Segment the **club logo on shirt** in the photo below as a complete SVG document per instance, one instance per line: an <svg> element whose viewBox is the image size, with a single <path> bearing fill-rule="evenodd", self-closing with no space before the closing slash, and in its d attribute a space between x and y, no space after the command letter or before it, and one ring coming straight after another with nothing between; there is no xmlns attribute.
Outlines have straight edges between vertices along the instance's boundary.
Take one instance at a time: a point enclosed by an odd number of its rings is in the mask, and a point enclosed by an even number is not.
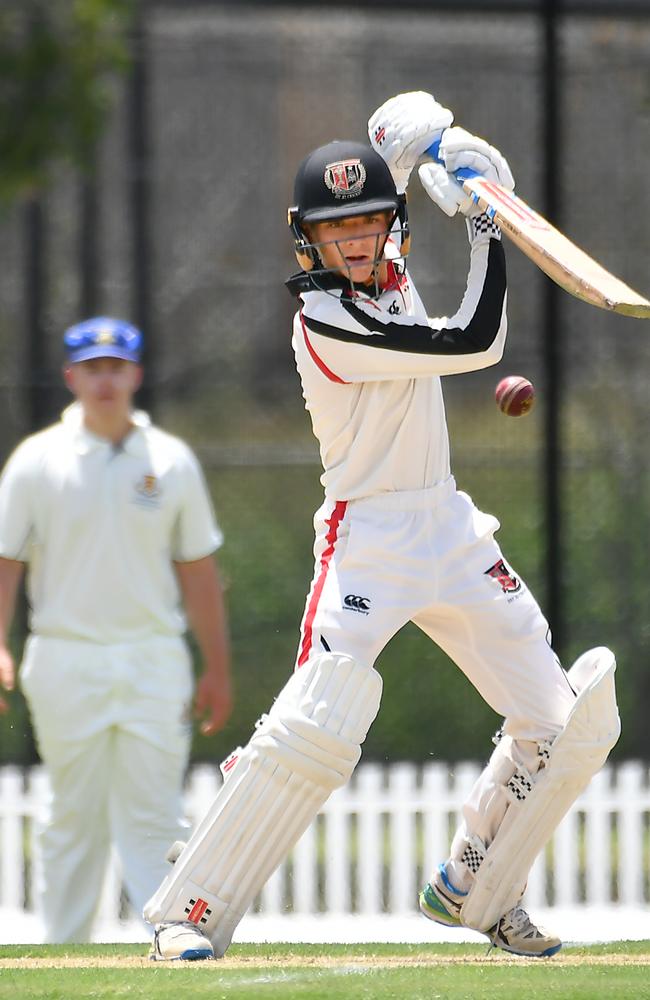
<svg viewBox="0 0 650 1000"><path fill-rule="evenodd" d="M345 610L349 610L366 615L370 614L370 598L349 594L344 599L343 604Z"/></svg>
<svg viewBox="0 0 650 1000"><path fill-rule="evenodd" d="M366 169L360 159L355 158L330 163L326 166L324 174L324 182L335 198L342 199L357 197L363 190L366 178Z"/></svg>
<svg viewBox="0 0 650 1000"><path fill-rule="evenodd" d="M401 311L400 307L396 299L391 304L388 309L389 314L394 315L399 315Z"/></svg>
<svg viewBox="0 0 650 1000"><path fill-rule="evenodd" d="M501 587L503 593L517 593L521 588L521 582L509 569L503 560L499 560L484 573L496 581Z"/></svg>
<svg viewBox="0 0 650 1000"><path fill-rule="evenodd" d="M161 490L159 481L155 475L151 474L144 474L141 478L135 485L135 495L134 502L139 505L149 507L160 507Z"/></svg>

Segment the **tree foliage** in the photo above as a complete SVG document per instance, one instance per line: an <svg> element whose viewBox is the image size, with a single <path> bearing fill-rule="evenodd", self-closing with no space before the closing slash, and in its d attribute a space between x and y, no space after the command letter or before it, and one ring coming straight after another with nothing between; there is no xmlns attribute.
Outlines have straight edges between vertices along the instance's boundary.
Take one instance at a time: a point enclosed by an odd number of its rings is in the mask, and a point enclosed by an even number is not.
<svg viewBox="0 0 650 1000"><path fill-rule="evenodd" d="M45 186L55 165L64 161L84 168L105 121L115 76L128 66L127 31L134 7L133 0L14 0L13 5L0 7L0 200L6 203L32 194Z"/></svg>

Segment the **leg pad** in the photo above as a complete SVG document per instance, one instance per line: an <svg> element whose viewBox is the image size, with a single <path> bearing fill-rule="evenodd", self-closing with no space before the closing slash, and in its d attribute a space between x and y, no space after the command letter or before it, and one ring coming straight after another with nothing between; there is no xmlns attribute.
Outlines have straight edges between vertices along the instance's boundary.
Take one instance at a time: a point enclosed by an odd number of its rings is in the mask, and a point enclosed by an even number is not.
<svg viewBox="0 0 650 1000"><path fill-rule="evenodd" d="M479 866L461 911L461 920L468 926L483 931L488 930L517 903L523 891L531 865L571 806L605 762L620 733L620 721L617 708L614 682L615 660L612 652L602 646L582 655L567 675L578 695L563 730L550 745L540 744L544 752L537 773L531 774L517 762L512 739L505 737L497 747L488 766L495 769L495 781L500 782L508 803L502 821Z"/></svg>
<svg viewBox="0 0 650 1000"><path fill-rule="evenodd" d="M346 656L328 653L313 659L294 673L267 715L262 717L248 745L228 758L225 781L209 811L175 861L174 868L145 907L144 916L151 923L189 920L198 923L211 939L217 955L224 955L236 926L263 885L309 825L334 789L346 783L359 759L363 740L379 708L382 686L380 675L372 668L365 667Z"/></svg>

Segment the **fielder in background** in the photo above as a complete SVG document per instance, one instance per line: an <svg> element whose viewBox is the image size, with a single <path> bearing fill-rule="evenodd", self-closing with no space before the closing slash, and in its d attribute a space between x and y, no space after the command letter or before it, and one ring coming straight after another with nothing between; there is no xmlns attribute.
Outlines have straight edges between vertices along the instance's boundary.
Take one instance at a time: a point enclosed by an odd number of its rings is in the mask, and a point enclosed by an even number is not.
<svg viewBox="0 0 650 1000"><path fill-rule="evenodd" d="M42 875L39 893L48 942L88 941L112 841L118 849L130 901L139 911L165 874L164 852L182 828L182 786L190 749L193 682L190 653L185 641L185 610L204 660L194 706L206 735L222 728L231 711L229 653L222 591L214 555L222 540L200 466L187 444L152 425L146 413L133 410L133 397L142 379L140 331L125 321L101 317L77 324L65 332L65 382L77 400L65 410L59 423L24 440L9 458L0 481L0 588L1 614L0 676L6 689L13 687L13 665L7 642L17 589L26 565L31 628L20 671L20 682L29 705L38 747L52 783L50 810L41 837Z"/></svg>
<svg viewBox="0 0 650 1000"><path fill-rule="evenodd" d="M557 824L606 759L619 734L612 653L603 646L584 653L567 674L551 648L548 624L523 580L506 561L494 537L499 524L457 489L452 475L440 376L482 369L501 360L506 334L506 274L500 230L464 193L451 174L464 166L513 189L512 175L504 157L486 141L452 125L453 116L427 93L410 93L389 100L368 122L371 144L335 141L308 154L298 170L289 221L301 271L287 283L299 302L293 330L293 345L306 403L321 452L325 501L315 516L315 571L305 610L294 673L244 749L238 748L223 767L225 782L207 816L176 859L174 868L144 911L156 928L154 958L204 958L223 954L249 904L333 791L349 780L380 702L382 683L373 663L394 634L411 620L451 657L494 711L505 719L491 756L463 808L463 818L449 852L419 896L423 915L448 926L466 925L485 934L495 946L523 956L549 956L562 947L557 935L535 925L520 904L530 867ZM450 216L462 213L471 247L467 288L456 314L429 318L405 265L409 236L405 191L417 161L438 140L441 163L423 163L418 174L430 198ZM437 752L435 719L447 706L431 705L431 741Z"/></svg>

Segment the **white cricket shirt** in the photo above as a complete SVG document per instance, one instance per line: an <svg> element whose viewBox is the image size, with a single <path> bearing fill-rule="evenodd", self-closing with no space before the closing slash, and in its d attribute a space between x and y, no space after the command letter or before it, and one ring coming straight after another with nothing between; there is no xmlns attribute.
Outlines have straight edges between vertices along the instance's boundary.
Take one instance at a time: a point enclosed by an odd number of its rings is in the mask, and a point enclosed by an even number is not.
<svg viewBox="0 0 650 1000"><path fill-rule="evenodd" d="M302 305L294 320L292 341L306 405L320 447L325 495L333 500L351 500L388 492L430 489L450 476L449 443L440 376L479 369L497 363L502 356L506 333L506 276L499 231L484 215L472 220L470 267L465 295L458 311L451 317L429 318L409 276L389 264L390 282L376 300L351 291L346 282L327 291L305 285L306 275L295 279Z"/></svg>
<svg viewBox="0 0 650 1000"><path fill-rule="evenodd" d="M24 440L9 458L0 480L0 556L28 563L27 588L30 605L30 628L34 634L107 643L119 643L144 639L153 634L175 636L184 633L186 624L180 601L180 592L172 562L194 561L218 549L222 540L199 463L189 447L181 440L151 425L147 415L137 411L133 416L134 428L118 448L84 429L80 404L76 403L66 409L60 422Z"/></svg>

